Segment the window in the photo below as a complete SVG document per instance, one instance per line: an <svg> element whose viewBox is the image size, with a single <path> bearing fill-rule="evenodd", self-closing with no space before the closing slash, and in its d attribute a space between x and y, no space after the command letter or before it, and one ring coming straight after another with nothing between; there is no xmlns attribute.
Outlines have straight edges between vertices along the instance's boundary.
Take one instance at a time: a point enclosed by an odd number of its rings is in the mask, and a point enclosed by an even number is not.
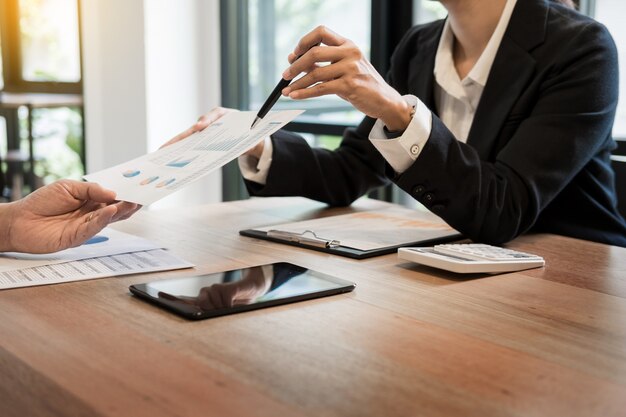
<svg viewBox="0 0 626 417"><path fill-rule="evenodd" d="M80 107L82 86L81 77L79 0L0 0L0 89L4 97L5 106L0 101L0 116L4 117L2 125L0 155L6 156L10 149L13 158L18 155L16 164L21 168L11 173L17 180L11 180L9 185L25 182L30 185L23 191L30 191L34 187L63 177L78 178L84 173L84 146L82 112ZM32 164L26 156L32 149L34 160ZM24 181L16 177L26 176Z"/></svg>
<svg viewBox="0 0 626 417"><path fill-rule="evenodd" d="M414 13L413 20L415 24L420 24L425 23L439 19L441 19L447 16L447 12L444 7L441 3L425 0L414 0Z"/></svg>
<svg viewBox="0 0 626 417"><path fill-rule="evenodd" d="M622 0L595 0L595 11L594 15L596 19L606 25L613 37L617 46L619 59L620 77L620 86L619 95L620 99L617 110L616 118L613 131L616 138L620 140L626 140L626 83L623 81L626 80L626 27L623 23L623 17L626 16L626 3Z"/></svg>
<svg viewBox="0 0 626 417"><path fill-rule="evenodd" d="M20 24L20 54L22 58L21 78L26 81L43 82L63 82L74 83L79 82L81 77L79 43L78 14L78 3L74 0L19 0Z"/></svg>
<svg viewBox="0 0 626 417"><path fill-rule="evenodd" d="M3 0L0 4L0 23L3 60L2 59L3 89L10 92L65 93L81 93L79 17L79 7L78 0Z"/></svg>
<svg viewBox="0 0 626 417"><path fill-rule="evenodd" d="M281 73L288 66L287 57L302 36L319 25L324 25L352 40L369 56L370 50L370 31L371 9L369 3L350 0L337 0L333 1L315 0L296 2L289 0L251 0L248 5L249 9L250 32L248 37L249 49L249 109L259 109L281 77ZM302 101L294 101L287 98L281 98L275 107L279 109L292 108L304 108L308 111L300 119L311 122L358 123L362 116L349 104L337 97L332 96ZM350 23L346 25L347 14Z"/></svg>

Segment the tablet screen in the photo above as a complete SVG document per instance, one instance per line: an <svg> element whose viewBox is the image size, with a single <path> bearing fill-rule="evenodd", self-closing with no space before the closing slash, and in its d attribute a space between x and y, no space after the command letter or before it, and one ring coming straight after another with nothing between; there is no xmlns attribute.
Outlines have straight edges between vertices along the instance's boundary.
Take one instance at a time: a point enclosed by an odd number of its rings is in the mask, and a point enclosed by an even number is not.
<svg viewBox="0 0 626 417"><path fill-rule="evenodd" d="M132 293L188 318L195 319L212 317L314 298L350 291L354 288L354 284L325 274L288 263L277 263L266 265L206 275L164 280L130 286Z"/></svg>

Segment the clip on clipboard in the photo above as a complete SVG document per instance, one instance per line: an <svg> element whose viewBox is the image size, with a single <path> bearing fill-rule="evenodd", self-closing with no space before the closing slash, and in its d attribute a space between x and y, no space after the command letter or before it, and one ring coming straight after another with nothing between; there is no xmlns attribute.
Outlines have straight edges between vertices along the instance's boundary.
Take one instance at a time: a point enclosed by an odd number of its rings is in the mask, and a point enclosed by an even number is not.
<svg viewBox="0 0 626 417"><path fill-rule="evenodd" d="M341 244L338 240L330 239L325 239L317 236L315 232L310 230L306 230L301 233L296 233L278 230L270 230L265 233L270 237L300 244L324 248L338 248Z"/></svg>

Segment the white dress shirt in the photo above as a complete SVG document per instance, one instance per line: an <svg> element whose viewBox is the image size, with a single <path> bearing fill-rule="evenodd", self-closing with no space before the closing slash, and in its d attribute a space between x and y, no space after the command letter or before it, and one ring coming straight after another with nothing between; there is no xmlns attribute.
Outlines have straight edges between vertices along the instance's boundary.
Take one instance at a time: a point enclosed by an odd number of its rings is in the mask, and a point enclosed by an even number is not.
<svg viewBox="0 0 626 417"><path fill-rule="evenodd" d="M464 79L460 79L455 67L453 56L454 35L448 20L445 23L436 54L434 70L435 82L434 94L436 108L444 125L452 132L459 141L466 142L471 126L494 60L509 22L517 0L507 0L499 21L485 49L472 69ZM409 125L402 135L390 140L384 130L384 123L379 118L370 132L369 139L376 148L397 173L403 173L415 162L429 138L432 126L432 112L416 97L411 95L404 96L407 103L415 108L415 114ZM239 157L239 166L245 179L265 185L271 163L272 151L271 139L266 138L264 150L260 159L248 156Z"/></svg>

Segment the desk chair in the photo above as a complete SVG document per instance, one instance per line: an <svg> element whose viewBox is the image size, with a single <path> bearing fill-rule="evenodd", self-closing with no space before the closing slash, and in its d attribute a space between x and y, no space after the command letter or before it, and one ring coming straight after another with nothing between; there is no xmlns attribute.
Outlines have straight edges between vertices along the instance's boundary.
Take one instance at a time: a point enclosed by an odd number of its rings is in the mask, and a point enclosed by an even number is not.
<svg viewBox="0 0 626 417"><path fill-rule="evenodd" d="M615 172L616 180L616 191L618 199L618 208L623 217L626 218L626 156L622 155L613 155L611 158L613 168Z"/></svg>

